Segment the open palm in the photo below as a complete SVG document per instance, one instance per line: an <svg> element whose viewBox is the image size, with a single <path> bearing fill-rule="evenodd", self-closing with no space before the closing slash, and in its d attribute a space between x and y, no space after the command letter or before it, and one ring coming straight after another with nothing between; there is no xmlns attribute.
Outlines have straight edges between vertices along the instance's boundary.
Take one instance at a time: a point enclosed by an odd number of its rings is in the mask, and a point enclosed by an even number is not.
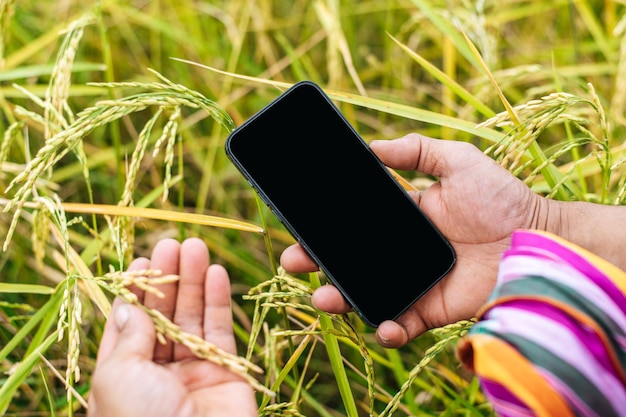
<svg viewBox="0 0 626 417"><path fill-rule="evenodd" d="M89 415L93 417L150 415L155 416L257 416L257 406L252 388L249 384L226 368L197 358L185 346L171 343L158 344L152 319L143 311L118 299L114 302L111 318L107 323L100 347L90 400ZM157 286L164 296L136 290L136 294L146 307L160 311L185 331L201 337L229 353L236 353L230 304L230 286L228 274L221 265L210 265L208 251L203 242L197 239L189 239L182 243L167 239L159 242L154 248L151 260L141 258L134 261L128 270L160 270L164 274L176 274L180 276L179 281Z"/></svg>

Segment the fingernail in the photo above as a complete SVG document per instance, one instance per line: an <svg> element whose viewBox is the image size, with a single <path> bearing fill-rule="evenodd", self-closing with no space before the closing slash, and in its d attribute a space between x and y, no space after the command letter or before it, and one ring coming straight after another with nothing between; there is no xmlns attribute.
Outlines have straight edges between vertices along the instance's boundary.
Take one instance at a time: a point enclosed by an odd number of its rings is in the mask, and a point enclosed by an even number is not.
<svg viewBox="0 0 626 417"><path fill-rule="evenodd" d="M129 307L127 304L121 304L116 307L115 312L115 321L117 325L120 329L124 327L130 316L130 312Z"/></svg>
<svg viewBox="0 0 626 417"><path fill-rule="evenodd" d="M389 339L379 334L377 334L378 341L380 345L385 347L389 345L390 341Z"/></svg>

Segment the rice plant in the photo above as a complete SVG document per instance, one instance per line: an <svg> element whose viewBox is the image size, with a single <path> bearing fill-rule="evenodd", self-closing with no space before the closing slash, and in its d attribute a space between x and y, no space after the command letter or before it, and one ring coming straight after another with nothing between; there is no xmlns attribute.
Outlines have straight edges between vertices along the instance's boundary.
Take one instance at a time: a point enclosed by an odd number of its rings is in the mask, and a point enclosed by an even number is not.
<svg viewBox="0 0 626 417"><path fill-rule="evenodd" d="M165 318L150 310L160 335L187 345L198 355L242 373L258 390L260 415L378 416L493 415L474 378L459 367L454 348L473 322L462 322L429 332L401 349L385 351L374 342L373 333L351 314L336 316L319 313L310 305L311 292L325 281L320 274L290 276L278 266L278 254L293 240L226 159L222 146L229 132L296 80L309 79L320 83L366 140L398 137L413 131L448 140L471 141L541 194L551 198L622 204L626 194L624 127L626 53L624 4L610 0L536 2L531 0L404 0L344 2L334 0L294 1L102 1L98 3L0 0L0 173L3 249L0 259L0 411L8 415L84 415L98 343L114 295L136 303L127 287L132 284L154 292L154 282L177 279L154 271L124 272L132 257L147 255L158 238L198 236L207 243L215 260L229 267L233 283L235 324L241 356L227 355L180 330ZM433 180L410 172L400 174L418 187Z"/></svg>

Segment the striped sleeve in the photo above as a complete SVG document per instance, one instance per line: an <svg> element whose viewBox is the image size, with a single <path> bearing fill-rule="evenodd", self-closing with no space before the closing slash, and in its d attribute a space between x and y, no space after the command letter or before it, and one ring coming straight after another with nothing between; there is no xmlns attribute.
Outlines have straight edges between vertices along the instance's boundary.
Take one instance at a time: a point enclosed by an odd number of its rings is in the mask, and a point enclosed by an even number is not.
<svg viewBox="0 0 626 417"><path fill-rule="evenodd" d="M479 311L478 321L458 347L459 357L465 366L475 372L481 383L481 387L499 415L503 417L554 416L613 417L626 416L626 274L618 268L579 247L545 232L519 230L513 236L511 246L502 258L496 286L485 306Z"/></svg>

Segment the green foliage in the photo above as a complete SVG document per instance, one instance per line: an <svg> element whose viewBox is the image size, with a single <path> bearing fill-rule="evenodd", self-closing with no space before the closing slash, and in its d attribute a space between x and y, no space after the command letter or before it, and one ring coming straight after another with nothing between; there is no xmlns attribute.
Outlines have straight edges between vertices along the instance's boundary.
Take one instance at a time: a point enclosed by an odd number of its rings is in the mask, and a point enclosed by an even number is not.
<svg viewBox="0 0 626 417"><path fill-rule="evenodd" d="M233 282L237 333L247 360L265 369L260 381L277 396L259 396L260 412L265 415L349 416L434 415L491 416L491 411L474 378L458 367L453 347L472 322L459 323L427 333L400 350L384 350L375 343L372 331L351 316L322 315L310 307L310 293L321 283L319 275L290 277L277 267L278 254L293 241L227 161L222 147L228 133L292 83L307 78L322 84L366 140L398 137L413 131L444 139L473 142L538 192L553 198L622 204L626 196L625 158L626 60L624 6L615 0L510 0L268 1L140 1L102 0L95 5L76 1L0 1L0 186L2 190L0 225L6 248L1 255L0 312L0 411L20 416L35 413L66 415L83 412L101 333L112 295L120 292L105 277L124 268L132 256L147 256L159 238L199 236L209 245L213 259L228 266ZM424 181L413 173L403 173L408 180Z"/></svg>

